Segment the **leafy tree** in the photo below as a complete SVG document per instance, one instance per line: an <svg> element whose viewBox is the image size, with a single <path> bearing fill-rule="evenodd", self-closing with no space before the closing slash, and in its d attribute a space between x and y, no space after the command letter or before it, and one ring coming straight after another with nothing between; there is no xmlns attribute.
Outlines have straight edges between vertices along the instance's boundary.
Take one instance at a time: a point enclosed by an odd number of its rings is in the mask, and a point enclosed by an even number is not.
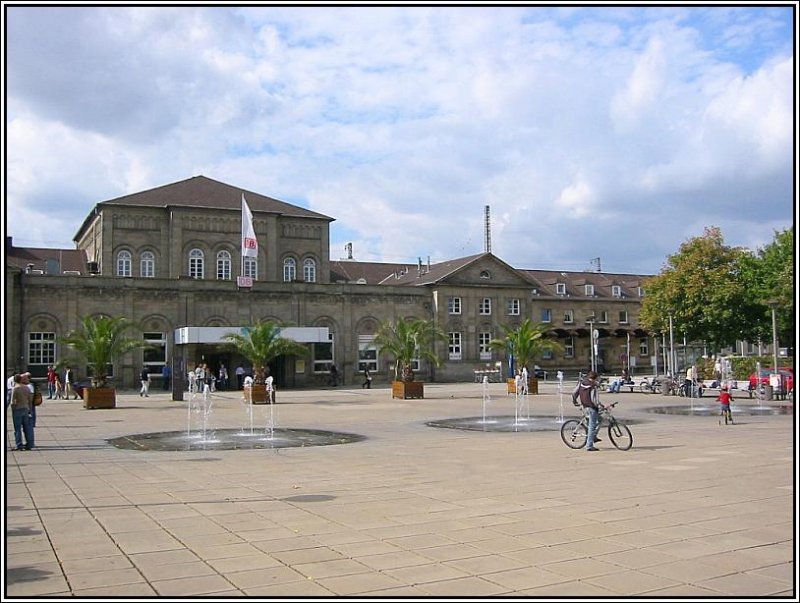
<svg viewBox="0 0 800 603"><path fill-rule="evenodd" d="M733 346L737 340L752 340L757 330L764 308L754 301L743 269L752 254L746 250L725 245L721 231L715 227L705 228L704 235L684 242L676 254L669 256L667 264L660 274L645 282L646 295L642 304L639 320L643 327L652 331L667 332L669 316L673 316L673 330L693 341L705 340L713 347Z"/></svg>
<svg viewBox="0 0 800 603"><path fill-rule="evenodd" d="M794 347L795 319L794 292L794 227L780 232L776 231L773 242L758 251L756 255L744 259L743 266L743 274L748 284L753 303L761 306L762 312L758 318L755 338L764 341L772 341L772 327L770 303L776 303L776 324L779 341Z"/></svg>
<svg viewBox="0 0 800 603"><path fill-rule="evenodd" d="M547 337L547 327L543 325L535 326L530 319L526 319L517 327L503 326L505 336L501 339L495 339L489 342L490 349L505 350L514 356L518 366L528 366L545 351L558 351L563 347L556 341Z"/></svg>
<svg viewBox="0 0 800 603"><path fill-rule="evenodd" d="M126 353L135 349L150 347L143 339L127 336L125 333L137 325L125 317L110 317L102 316L85 316L80 318L80 328L69 332L61 341L84 356L92 373L91 379L92 387L104 387L107 382L107 366L112 363Z"/></svg>
<svg viewBox="0 0 800 603"><path fill-rule="evenodd" d="M381 324L375 337L374 341L380 353L385 353L395 358L395 380L400 380L401 370L405 380L413 382L413 372L410 368L410 363L416 358L429 360L434 366L439 366L440 361L433 348L433 343L438 340L446 340L447 336L436 324L429 320L421 319L407 319L399 318L396 322L388 321Z"/></svg>
<svg viewBox="0 0 800 603"><path fill-rule="evenodd" d="M289 355L304 356L307 352L306 346L298 342L281 337L281 325L273 321L266 320L258 322L245 330L244 334L238 333L228 333L223 336L233 350L243 356L252 364L254 371L254 382L258 384L265 383L268 372L268 363L275 358L282 355Z"/></svg>

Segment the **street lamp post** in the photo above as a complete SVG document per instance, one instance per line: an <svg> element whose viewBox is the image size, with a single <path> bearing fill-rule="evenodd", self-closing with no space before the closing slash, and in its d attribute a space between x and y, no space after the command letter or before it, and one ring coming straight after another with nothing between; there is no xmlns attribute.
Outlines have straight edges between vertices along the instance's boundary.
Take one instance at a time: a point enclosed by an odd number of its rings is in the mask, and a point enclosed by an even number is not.
<svg viewBox="0 0 800 603"><path fill-rule="evenodd" d="M778 349L777 331L776 322L776 310L779 304L776 300L772 300L767 303L771 310L772 326L772 336L773 358L773 365L774 373L778 374L778 363L777 359Z"/></svg>
<svg viewBox="0 0 800 603"><path fill-rule="evenodd" d="M671 378L675 378L676 372L674 350L673 315L670 312L669 317L669 335L670 339L669 350L669 370Z"/></svg>

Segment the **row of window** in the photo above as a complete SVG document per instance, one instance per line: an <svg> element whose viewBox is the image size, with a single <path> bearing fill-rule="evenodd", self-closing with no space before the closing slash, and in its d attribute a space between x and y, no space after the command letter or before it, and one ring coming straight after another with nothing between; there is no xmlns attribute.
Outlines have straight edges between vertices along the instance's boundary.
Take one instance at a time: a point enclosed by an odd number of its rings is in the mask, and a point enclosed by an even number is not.
<svg viewBox="0 0 800 603"><path fill-rule="evenodd" d="M622 288L620 285L612 285L611 289L612 297L619 298L623 297ZM584 294L589 297L595 296L595 285L591 284L584 284ZM556 295L567 295L567 287L566 283L556 283ZM639 298L644 297L644 287L637 287L637 294Z"/></svg>
<svg viewBox="0 0 800 603"><path fill-rule="evenodd" d="M189 253L188 273L191 278L200 279L205 279L205 253L199 249L192 249ZM231 280L233 275L232 264L232 254L225 250L216 253L216 280ZM130 251L122 250L117 254L116 269L116 275L120 277L132 277L133 256ZM139 277L150 278L155 277L155 255L148 250L140 254ZM302 265L303 273L303 281L308 282L317 282L317 262L312 258L305 258ZM283 281L288 282L297 280L297 261L293 258L289 257L284 259L283 266ZM244 258L242 276L249 277L253 279L257 279L257 258Z"/></svg>
<svg viewBox="0 0 800 603"><path fill-rule="evenodd" d="M448 297L448 314L453 315L460 315L462 312L462 301L461 297ZM507 315L512 316L519 316L521 304L517 297L506 300ZM478 315L492 315L492 298L487 297L480 300L478 306ZM599 324L605 324L609 322L607 311L603 310L595 314L592 319ZM552 309L547 308L541 310L541 322L546 323L552 322ZM567 324L574 323L574 310L568 309L564 311L563 323ZM627 310L620 310L618 316L619 324L628 324L628 314Z"/></svg>

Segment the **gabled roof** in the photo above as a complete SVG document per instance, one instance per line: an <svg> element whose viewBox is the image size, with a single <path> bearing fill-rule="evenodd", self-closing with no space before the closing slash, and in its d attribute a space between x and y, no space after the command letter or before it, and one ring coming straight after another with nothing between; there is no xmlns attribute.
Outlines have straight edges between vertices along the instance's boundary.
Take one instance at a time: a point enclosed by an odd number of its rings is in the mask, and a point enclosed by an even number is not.
<svg viewBox="0 0 800 603"><path fill-rule="evenodd" d="M590 272L571 272L521 269L520 272L524 272L531 278L541 283L540 294L547 295L556 295L556 283L564 283L568 295L578 297L585 297L585 285L594 285L595 295L601 297L612 297L612 287L616 285L621 287L621 293L627 297L638 297L638 292L636 288L640 286L648 276L644 275L621 274Z"/></svg>
<svg viewBox="0 0 800 603"><path fill-rule="evenodd" d="M365 262L350 260L335 260L330 262L331 282L362 283L371 285L380 284L383 280L387 285L394 281L396 275L401 275L412 269L416 270L416 264L394 264L374 262Z"/></svg>
<svg viewBox="0 0 800 603"><path fill-rule="evenodd" d="M477 254L434 264L429 267L425 265L412 266L411 270L399 278L386 279L382 284L416 285L428 285L443 282L452 276L481 261L488 260L499 265L518 276L522 282L527 281L526 285L536 285L536 281L525 271L517 270L489 252Z"/></svg>
<svg viewBox="0 0 800 603"><path fill-rule="evenodd" d="M79 240L81 234L95 216L105 206L156 207L160 208L177 207L208 208L240 211L243 193L248 205L253 213L269 213L292 217L317 219L332 222L334 218L263 195L202 176L196 176L189 179L97 203L94 209L84 221L73 240Z"/></svg>
<svg viewBox="0 0 800 603"><path fill-rule="evenodd" d="M30 269L36 271L40 270L45 274L61 274L65 272L79 272L85 275L87 268L87 257L84 250L69 249L14 247L11 237L6 237L6 265L15 267L23 271Z"/></svg>

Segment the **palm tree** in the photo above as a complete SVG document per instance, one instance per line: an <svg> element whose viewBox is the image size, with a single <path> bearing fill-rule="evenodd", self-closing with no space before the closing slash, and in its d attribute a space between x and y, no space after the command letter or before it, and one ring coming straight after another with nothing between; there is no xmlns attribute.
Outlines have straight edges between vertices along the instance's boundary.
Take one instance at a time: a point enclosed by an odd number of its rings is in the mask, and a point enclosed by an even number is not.
<svg viewBox="0 0 800 603"><path fill-rule="evenodd" d="M105 387L107 382L107 367L124 354L135 349L149 347L148 343L141 338L127 337L126 332L136 326L134 322L124 317L110 317L102 316L84 316L79 319L81 327L69 332L61 341L75 350L85 358L92 373L91 380L93 388Z"/></svg>
<svg viewBox="0 0 800 603"><path fill-rule="evenodd" d="M430 320L420 319L406 319L400 318L395 322L388 321L380 325L374 341L380 353L385 353L395 358L395 380L400 380L401 370L403 376L402 381L414 381L414 376L410 364L415 359L426 359L438 367L440 362L433 349L432 344L437 340L446 340L447 336L439 327Z"/></svg>
<svg viewBox="0 0 800 603"><path fill-rule="evenodd" d="M530 319L526 319L517 327L503 326L505 336L501 339L495 339L489 342L490 349L505 350L514 357L518 366L527 366L545 351L557 351L562 349L561 344L554 340L547 338L547 327L543 325L535 326Z"/></svg>
<svg viewBox="0 0 800 603"><path fill-rule="evenodd" d="M223 336L229 343L233 350L243 356L252 364L254 372L254 383L259 384L265 383L268 372L268 363L275 358L282 355L304 355L308 352L306 346L293 340L281 337L281 331L282 325L274 321L266 320L258 322L251 327L244 330L244 334L238 333L228 333Z"/></svg>

